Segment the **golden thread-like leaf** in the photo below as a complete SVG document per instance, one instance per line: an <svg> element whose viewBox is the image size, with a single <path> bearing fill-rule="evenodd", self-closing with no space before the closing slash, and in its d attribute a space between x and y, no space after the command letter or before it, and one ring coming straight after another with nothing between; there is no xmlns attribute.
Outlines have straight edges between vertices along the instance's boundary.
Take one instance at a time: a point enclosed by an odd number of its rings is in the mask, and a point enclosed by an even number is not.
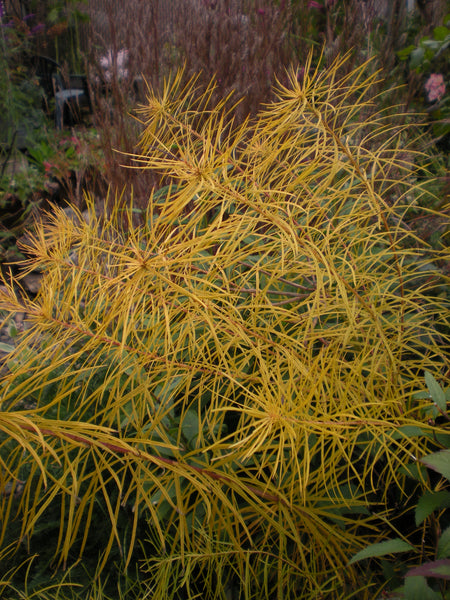
<svg viewBox="0 0 450 600"><path fill-rule="evenodd" d="M17 297L10 285L0 296L0 308L9 314L24 309L32 325L8 359L11 371L1 380L0 455L8 481L22 481L23 469L31 469L18 510L24 521L22 536L28 535L60 496L61 529L55 552L63 564L77 542L82 553L88 542L97 499L112 522L100 568L115 545L123 549L118 517L128 506L131 532L123 560L130 562L143 519L158 555L148 560L149 584L157 598L173 597L178 585L195 586L198 572L206 572L205 589L212 585L212 571L227 572L221 590L226 595L226 578L237 579L249 598L265 591L289 598L310 598L320 589L359 589L353 568L341 574L349 555L368 540L375 521L366 509L369 495L383 508L389 488L402 488L401 468L425 453L431 430L410 395L422 387L421 370L437 371L448 324L443 300L434 293L433 260L444 255L423 250L402 223L406 194L425 194L422 184L411 184L417 152L406 147L403 130L383 111L371 112L370 87L379 76L365 76L367 64L339 80L341 58L325 71L306 72L301 83L293 70L287 86L278 85L278 99L262 111L256 122L231 128L225 102L211 107L212 86L196 97L194 81L181 89L182 74L166 84L160 99L149 88L147 104L140 113L146 126L137 162L171 180L167 187L151 193L141 225L122 232L121 218L133 223L133 207L97 217L90 200L90 220L70 219L57 207L27 244L28 268L43 270L42 288L34 303ZM11 496L1 496L3 538L13 509ZM35 407L26 413L19 408L27 398Z"/></svg>

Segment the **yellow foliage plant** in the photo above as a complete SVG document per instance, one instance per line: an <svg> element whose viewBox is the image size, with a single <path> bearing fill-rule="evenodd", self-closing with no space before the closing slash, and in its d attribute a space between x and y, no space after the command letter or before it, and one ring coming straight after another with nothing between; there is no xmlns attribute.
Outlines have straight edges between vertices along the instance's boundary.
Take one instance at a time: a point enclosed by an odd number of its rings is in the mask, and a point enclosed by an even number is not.
<svg viewBox="0 0 450 600"><path fill-rule="evenodd" d="M445 252L428 249L403 222L410 202L426 202L425 178L417 179L414 166L425 159L408 144L412 126L403 115L375 107L382 102L370 93L378 78L365 64L346 75L338 75L345 59L338 59L327 69L312 68L310 59L302 78L292 69L286 84L278 84L275 101L264 107L256 118L234 126L228 99L212 107L213 84L201 94L193 81L184 86L181 73L167 81L161 96L149 89L147 102L137 113L144 126L137 166L161 175L161 187L150 194L148 206L136 223L137 209L117 205L97 217L91 201L90 219L72 218L56 206L38 227L25 248L30 258L23 272L42 271L42 287L34 300L17 294L17 286L4 279L0 305L5 321L18 310L27 314L28 326L9 356L0 385L0 484L1 544L13 543L22 554L53 514L59 524L47 541L58 565L69 565L90 551L100 527L108 528L95 573L108 566L109 556L119 548L125 565L140 557L140 598L294 599L375 597L370 576L347 562L358 549L389 536L389 494L403 498L405 474L433 444L432 427L422 414L430 399L414 399L414 393L424 389L424 369L443 379L448 324L439 268Z"/></svg>

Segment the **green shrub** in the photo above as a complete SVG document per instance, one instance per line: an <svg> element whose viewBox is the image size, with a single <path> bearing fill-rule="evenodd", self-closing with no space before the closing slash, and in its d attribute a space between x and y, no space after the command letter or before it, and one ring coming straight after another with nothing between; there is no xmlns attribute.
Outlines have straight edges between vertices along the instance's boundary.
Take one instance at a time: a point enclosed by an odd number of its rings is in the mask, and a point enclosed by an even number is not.
<svg viewBox="0 0 450 600"><path fill-rule="evenodd" d="M374 544L360 551L350 562L355 562L369 558L378 558L395 554L397 559L394 564L384 561L383 572L390 577L390 587L396 587L395 594L398 599L412 600L422 598L437 600L450 597L450 587L447 583L450 579L450 521L447 509L450 507L450 435L449 430L450 416L447 411L447 406L450 401L450 388L444 391L432 375L426 371L425 378L428 390L417 394L416 399L429 398L433 403L424 409L424 417L434 422L440 419L446 424L447 434L436 434L436 441L440 450L411 463L409 470L410 477L419 480L424 480L419 471L425 467L430 468L430 473L427 477L427 489L419 495L414 507L414 521L417 527L422 527L421 545L414 546L404 537L398 537ZM402 564L398 557L398 553L405 553L410 560ZM422 560L427 556L432 556L432 560ZM423 551L425 544L431 546ZM404 581L398 586L400 578Z"/></svg>
<svg viewBox="0 0 450 600"><path fill-rule="evenodd" d="M5 280L0 300L5 315L25 310L31 325L8 358L9 371L1 380L1 543L43 537L60 565L73 564L78 556L91 556L98 531L105 535L96 573L107 567L118 547L126 564L140 557L140 596L156 598L373 598L372 578L347 561L356 551L391 534L379 526L393 502L401 502L407 479L401 469L433 448L432 426L422 416L429 399L413 400L424 369L437 374L442 367L442 347L447 341L443 277L433 261L444 256L423 247L401 221L411 197L426 195L425 184L414 183L415 149L408 145L412 127L378 110L369 93L377 75L368 75L365 65L339 80L340 58L327 71L306 70L301 82L293 70L287 87L277 89L278 100L264 109L256 120L234 128L225 116L226 102L211 107L212 87L198 97L194 82L182 89L180 75L167 84L160 98L151 93L140 114L145 127L138 164L161 174L162 188L150 194L148 209L139 216L119 203L99 217L71 219L56 207L24 250L31 256L26 270L43 271L42 289L34 301L21 298Z"/></svg>
<svg viewBox="0 0 450 600"><path fill-rule="evenodd" d="M433 132L443 151L448 151L448 142L450 135L449 115L450 111L450 96L446 88L449 72L448 50L450 45L450 13L443 17L441 24L433 29L433 35L431 39L428 35L421 38L418 45L411 44L396 53L402 61L408 60L409 69L411 73L415 71L416 75L420 75L422 82L420 91L415 98L425 104L433 125Z"/></svg>

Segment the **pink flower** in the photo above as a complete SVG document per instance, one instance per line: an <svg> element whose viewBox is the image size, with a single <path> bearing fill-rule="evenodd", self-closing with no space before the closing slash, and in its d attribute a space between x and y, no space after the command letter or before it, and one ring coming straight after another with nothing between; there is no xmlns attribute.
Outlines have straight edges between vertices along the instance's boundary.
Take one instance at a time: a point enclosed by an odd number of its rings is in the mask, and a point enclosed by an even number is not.
<svg viewBox="0 0 450 600"><path fill-rule="evenodd" d="M50 173L50 172L53 167L53 165L49 162L44 160L43 163L43 164L45 171L46 174Z"/></svg>
<svg viewBox="0 0 450 600"><path fill-rule="evenodd" d="M425 84L425 90L427 94L427 97L430 102L437 101L441 100L444 95L445 95L446 89L443 76L442 74L436 74L432 73Z"/></svg>
<svg viewBox="0 0 450 600"><path fill-rule="evenodd" d="M113 78L114 73L118 79L126 78L128 75L127 62L128 64L129 53L127 49L121 49L116 53L110 48L105 55L101 57L99 61L104 73L105 81L110 82Z"/></svg>
<svg viewBox="0 0 450 600"><path fill-rule="evenodd" d="M322 9L323 7L320 3L315 1L316 0L310 0L308 3L307 8L311 8Z"/></svg>

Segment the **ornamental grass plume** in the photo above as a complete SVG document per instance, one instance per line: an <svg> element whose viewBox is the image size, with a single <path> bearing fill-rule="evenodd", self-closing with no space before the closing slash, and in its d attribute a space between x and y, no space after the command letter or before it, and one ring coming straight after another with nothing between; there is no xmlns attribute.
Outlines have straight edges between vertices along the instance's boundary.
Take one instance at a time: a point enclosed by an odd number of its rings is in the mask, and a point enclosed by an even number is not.
<svg viewBox="0 0 450 600"><path fill-rule="evenodd" d="M19 297L5 280L0 307L6 314L25 311L31 324L8 359L9 372L0 380L1 487L22 485L19 501L11 494L0 494L1 542L42 539L50 513L60 530L45 539L60 564L69 564L103 540L97 575L115 556L130 565L139 547L140 598L373 598L377 587L371 575L347 564L352 554L369 543L389 537L389 508L404 501L406 474L436 442L439 427L428 424L421 411L431 401L412 395L421 389L424 368L441 379L448 323L438 264L444 253L424 248L402 221L411 194L418 202L426 194L425 185L413 178L419 156L407 143L412 127L376 107L370 91L378 78L363 65L339 79L342 57L326 70L312 69L310 57L301 82L291 69L288 84L276 88L276 101L264 107L257 119L234 127L227 113L228 99L212 106L213 84L199 96L193 80L184 87L181 73L167 83L160 97L151 90L138 115L145 127L136 164L161 176L162 185L152 192L140 225L123 230L124 217L133 223L133 208L116 207L101 217L71 219L56 207L24 249L30 257L23 272L39 269L44 274L41 290L34 300ZM11 538L16 518L22 520L16 540Z"/></svg>

